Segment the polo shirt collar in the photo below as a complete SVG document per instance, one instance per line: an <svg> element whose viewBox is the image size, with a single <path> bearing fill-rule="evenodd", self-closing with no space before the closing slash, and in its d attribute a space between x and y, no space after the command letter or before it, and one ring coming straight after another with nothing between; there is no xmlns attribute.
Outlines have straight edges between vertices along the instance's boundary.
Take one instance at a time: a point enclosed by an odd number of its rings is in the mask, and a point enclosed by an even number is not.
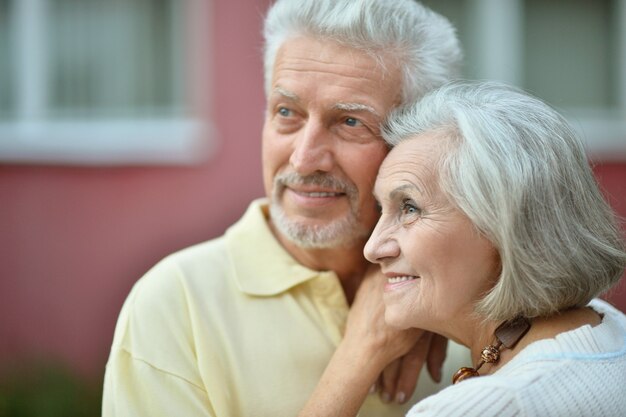
<svg viewBox="0 0 626 417"><path fill-rule="evenodd" d="M273 296L287 291L295 286L319 276L321 272L312 270L301 265L281 246L274 236L268 224L268 203L266 199L260 199L252 202L243 217L228 230L225 235L236 282L241 291L247 294L257 296Z"/></svg>

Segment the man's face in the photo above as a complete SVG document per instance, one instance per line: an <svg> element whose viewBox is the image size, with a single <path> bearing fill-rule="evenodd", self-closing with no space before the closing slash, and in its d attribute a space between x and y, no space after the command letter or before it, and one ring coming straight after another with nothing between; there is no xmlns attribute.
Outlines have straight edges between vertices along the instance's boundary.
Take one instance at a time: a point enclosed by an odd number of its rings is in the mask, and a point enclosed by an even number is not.
<svg viewBox="0 0 626 417"><path fill-rule="evenodd" d="M371 192L379 166L388 149L380 137L380 124L388 111L400 101L401 77L397 65L387 62L385 71L377 64L375 59L364 52L331 42L302 37L289 40L283 44L277 54L263 132L263 167L265 191L271 200L272 221L277 230L299 246L321 248L346 246L368 235L376 222L378 214Z"/></svg>

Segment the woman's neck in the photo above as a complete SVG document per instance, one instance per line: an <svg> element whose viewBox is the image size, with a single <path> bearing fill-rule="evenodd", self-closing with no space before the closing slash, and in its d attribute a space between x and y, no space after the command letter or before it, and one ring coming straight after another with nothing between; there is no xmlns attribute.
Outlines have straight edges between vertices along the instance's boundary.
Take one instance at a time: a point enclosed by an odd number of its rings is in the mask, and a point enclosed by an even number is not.
<svg viewBox="0 0 626 417"><path fill-rule="evenodd" d="M501 350L500 358L498 362L493 364L485 363L479 372L482 375L492 374L501 368L525 348L532 343L539 340L554 338L559 334L576 329L585 325L595 326L601 323L602 319L600 315L592 309L587 307L569 309L563 312L547 317L532 318L530 328L526 334L522 337L512 349L505 349ZM490 337L482 336L488 339L485 344L476 343L470 347L474 366L480 361L480 356L483 348L490 344L494 344L496 338L493 334L494 328L491 333Z"/></svg>

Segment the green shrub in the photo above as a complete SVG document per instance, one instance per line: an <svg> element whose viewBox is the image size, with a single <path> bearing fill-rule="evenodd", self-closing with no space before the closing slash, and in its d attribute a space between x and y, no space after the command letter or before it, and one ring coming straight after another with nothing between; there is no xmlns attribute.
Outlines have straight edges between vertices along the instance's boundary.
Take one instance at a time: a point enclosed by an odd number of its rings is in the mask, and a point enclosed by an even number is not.
<svg viewBox="0 0 626 417"><path fill-rule="evenodd" d="M101 412L101 381L88 381L78 376L63 366L47 364L32 365L15 367L0 374L0 417L98 417Z"/></svg>

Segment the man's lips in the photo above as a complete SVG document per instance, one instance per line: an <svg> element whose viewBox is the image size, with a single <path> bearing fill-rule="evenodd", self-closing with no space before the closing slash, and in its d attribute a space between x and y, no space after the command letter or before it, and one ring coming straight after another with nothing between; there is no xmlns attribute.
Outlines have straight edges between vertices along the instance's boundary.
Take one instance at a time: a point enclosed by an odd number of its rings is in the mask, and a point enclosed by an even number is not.
<svg viewBox="0 0 626 417"><path fill-rule="evenodd" d="M328 190L317 188L301 188L303 187L294 188L288 187L284 189L284 194L287 204L292 204L302 209L313 209L317 210L325 208L328 209L346 198L346 194L342 192Z"/></svg>
<svg viewBox="0 0 626 417"><path fill-rule="evenodd" d="M326 188L309 186L295 185L286 185L285 189L290 191L300 196L312 198L320 198L339 197L347 195L344 191L335 189Z"/></svg>
<svg viewBox="0 0 626 417"><path fill-rule="evenodd" d="M318 191L303 191L291 189L293 192L301 196L312 198L318 198L339 197L345 195L345 193L340 192Z"/></svg>

